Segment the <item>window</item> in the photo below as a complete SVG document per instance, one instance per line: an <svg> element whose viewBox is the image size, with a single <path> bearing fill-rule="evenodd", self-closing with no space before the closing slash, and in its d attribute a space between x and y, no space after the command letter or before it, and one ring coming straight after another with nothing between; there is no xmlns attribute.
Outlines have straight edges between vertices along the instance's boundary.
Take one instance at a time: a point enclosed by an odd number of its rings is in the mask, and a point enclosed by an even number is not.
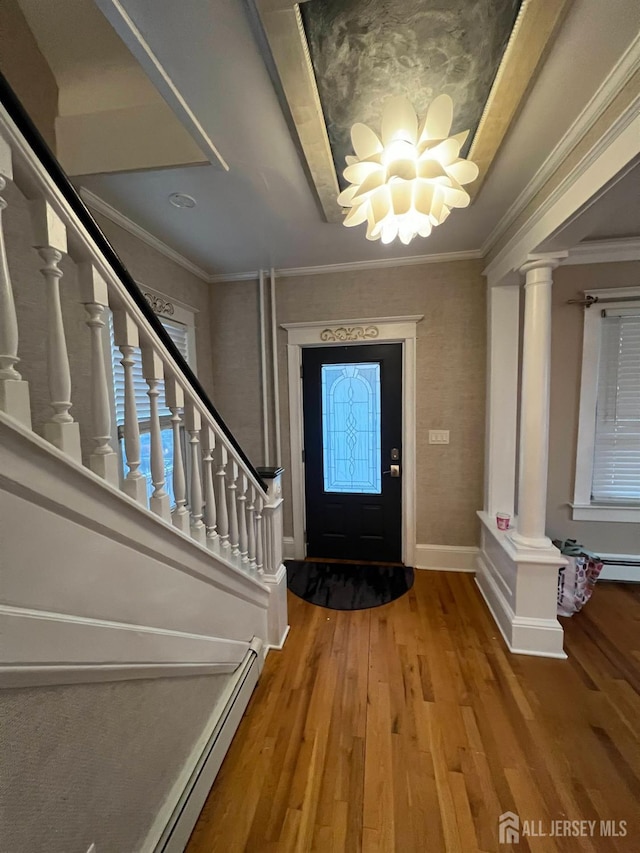
<svg viewBox="0 0 640 853"><path fill-rule="evenodd" d="M321 369L322 406L323 462L324 492L371 494L381 494L381 446L380 423L381 419L380 364L372 362L357 364L324 364Z"/></svg>
<svg viewBox="0 0 640 853"><path fill-rule="evenodd" d="M640 521L640 289L630 288L612 291L596 291L591 293L607 300L605 304L593 306L585 310L582 383L573 518L577 520Z"/></svg>
<svg viewBox="0 0 640 853"><path fill-rule="evenodd" d="M153 492L150 462L150 401L147 393L148 387L143 375L141 352L137 347L134 352L133 374L137 413L140 431L140 470L147 482L147 493L148 499ZM124 415L124 370L121 363L122 356L113 339L113 324L110 316L109 328L112 363L115 419L123 467L123 471L127 471L123 437ZM161 430L165 475L165 488L170 497L171 506L176 505L173 489L173 433L170 421L171 413L165 404L164 383L160 383L158 403ZM190 353L192 353L194 326L163 317L158 318L187 362L191 365Z"/></svg>

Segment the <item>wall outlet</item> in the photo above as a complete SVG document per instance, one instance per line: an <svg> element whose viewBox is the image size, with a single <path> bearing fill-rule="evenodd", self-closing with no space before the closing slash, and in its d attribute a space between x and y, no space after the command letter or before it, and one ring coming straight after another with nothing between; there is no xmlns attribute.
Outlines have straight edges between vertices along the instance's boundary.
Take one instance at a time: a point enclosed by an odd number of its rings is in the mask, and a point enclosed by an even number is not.
<svg viewBox="0 0 640 853"><path fill-rule="evenodd" d="M450 430L429 430L429 444L449 444L449 440Z"/></svg>

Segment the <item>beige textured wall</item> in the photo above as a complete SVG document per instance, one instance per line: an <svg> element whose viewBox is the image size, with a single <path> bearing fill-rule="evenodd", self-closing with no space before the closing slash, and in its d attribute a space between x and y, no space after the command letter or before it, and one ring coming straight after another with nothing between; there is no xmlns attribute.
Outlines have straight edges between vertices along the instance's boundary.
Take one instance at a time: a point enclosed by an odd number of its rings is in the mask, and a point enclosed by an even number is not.
<svg viewBox="0 0 640 853"><path fill-rule="evenodd" d="M54 77L19 7L17 0L0 0L0 69L17 95L36 126L50 147L55 151L55 120L58 108L58 88Z"/></svg>
<svg viewBox="0 0 640 853"><path fill-rule="evenodd" d="M0 691L2 782L0 789L0 853L72 853L84 853L93 841L99 853L136 853L142 849L143 842L210 717L229 676L222 675L5 690Z"/></svg>
<svg viewBox="0 0 640 853"><path fill-rule="evenodd" d="M261 405L260 339L258 295L258 285L253 280L210 285L210 324L214 394L212 399L219 412L254 465L264 464Z"/></svg>
<svg viewBox="0 0 640 853"><path fill-rule="evenodd" d="M212 362L209 313L209 285L193 274L164 256L151 247L103 216L94 213L96 219L122 261L136 281L143 285L184 303L195 310L197 371L198 377L209 395L212 391Z"/></svg>
<svg viewBox="0 0 640 853"><path fill-rule="evenodd" d="M422 314L426 317L418 326L417 353L417 539L419 544L476 545L479 537L476 511L482 504L485 391L485 288L480 261L455 262L278 279L277 285L277 318L280 323ZM214 341L214 383L220 410L254 459L261 462L260 389L257 286L253 281L212 286L212 334L219 339ZM286 331L278 330L280 387L285 506L285 535L292 535L286 345ZM451 429L450 446L428 445L428 429ZM236 344L241 333L242 347Z"/></svg>
<svg viewBox="0 0 640 853"><path fill-rule="evenodd" d="M623 553L640 554L640 525L628 523L578 522L571 520L569 502L573 500L582 355L583 311L578 307L566 304L567 300L580 295L580 290L636 286L640 281L640 263L623 263L560 267L554 274L552 323L551 402L547 529L548 535L576 538L589 548L606 553Z"/></svg>

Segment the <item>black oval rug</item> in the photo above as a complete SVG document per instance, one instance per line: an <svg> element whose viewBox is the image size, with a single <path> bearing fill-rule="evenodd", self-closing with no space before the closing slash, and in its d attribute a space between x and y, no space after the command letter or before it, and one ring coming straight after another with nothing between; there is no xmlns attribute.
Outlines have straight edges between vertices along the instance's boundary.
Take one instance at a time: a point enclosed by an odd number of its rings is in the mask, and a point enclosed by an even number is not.
<svg viewBox="0 0 640 853"><path fill-rule="evenodd" d="M297 596L314 605L337 610L356 610L377 607L388 603L400 597L410 590L414 581L414 568L399 566L389 566L289 560L286 563L288 588Z"/></svg>

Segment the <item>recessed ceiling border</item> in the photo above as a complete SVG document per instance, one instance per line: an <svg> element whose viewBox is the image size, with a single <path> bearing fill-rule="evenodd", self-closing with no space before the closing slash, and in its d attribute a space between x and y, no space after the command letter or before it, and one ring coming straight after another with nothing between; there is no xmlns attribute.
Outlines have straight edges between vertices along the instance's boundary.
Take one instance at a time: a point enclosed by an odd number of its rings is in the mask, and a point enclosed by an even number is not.
<svg viewBox="0 0 640 853"><path fill-rule="evenodd" d="M342 222L342 212L336 201L339 190L338 180L329 142L326 125L298 3L293 0L249 0L263 29L298 136L315 189L327 222ZM473 200L478 194L511 125L573 0L523 0L472 143L468 158L480 166L480 175L467 189Z"/></svg>

